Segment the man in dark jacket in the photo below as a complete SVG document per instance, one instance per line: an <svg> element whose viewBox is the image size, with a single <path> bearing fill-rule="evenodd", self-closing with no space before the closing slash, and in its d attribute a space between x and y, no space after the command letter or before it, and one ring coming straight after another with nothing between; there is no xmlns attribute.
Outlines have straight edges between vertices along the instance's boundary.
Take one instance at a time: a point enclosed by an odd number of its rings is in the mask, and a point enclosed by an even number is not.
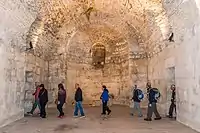
<svg viewBox="0 0 200 133"><path fill-rule="evenodd" d="M42 84L40 85L39 100L41 108L40 117L45 118L46 118L46 112L45 108L48 101L48 91L45 89L44 84Z"/></svg>
<svg viewBox="0 0 200 133"><path fill-rule="evenodd" d="M102 101L103 110L102 115L106 115L106 110L108 112L108 116L111 112L111 111L108 106L107 103L108 105L109 97L109 92L105 85L102 86L103 91L100 98Z"/></svg>
<svg viewBox="0 0 200 133"><path fill-rule="evenodd" d="M142 113L140 106L140 102L141 102L138 96L139 96L139 92L137 91L139 91L137 87L137 86L136 84L133 91L133 95L132 99L134 103L134 108L133 108L131 113L132 117L134 114L134 110L137 110L138 112L139 117L142 117L143 116Z"/></svg>
<svg viewBox="0 0 200 133"><path fill-rule="evenodd" d="M171 100L171 104L169 110L169 118L173 118L173 112L175 108L175 113L176 111L176 100L175 102L176 98L176 91L175 93L176 89L175 85L171 85L172 95Z"/></svg>
<svg viewBox="0 0 200 133"><path fill-rule="evenodd" d="M64 103L65 105L66 99L66 90L64 88L63 84L59 83L61 84L58 84L58 97L56 101L58 112L59 110L59 116L57 117L62 118L64 116L63 107Z"/></svg>
<svg viewBox="0 0 200 133"><path fill-rule="evenodd" d="M157 110L157 104L156 106L157 102L157 101L155 97L156 93L155 88L150 88L149 90L149 94L148 98L149 102L148 105L147 118L143 119L146 121L151 121L152 119L152 114L154 113L156 117L155 120L160 120L161 118L161 117Z"/></svg>
<svg viewBox="0 0 200 133"><path fill-rule="evenodd" d="M79 84L76 83L75 86L76 90L75 95L75 103L76 101L75 106L74 117L78 117L78 111L80 110L81 117L85 117L84 111L82 105L83 98L82 95L82 91L80 87L79 88Z"/></svg>

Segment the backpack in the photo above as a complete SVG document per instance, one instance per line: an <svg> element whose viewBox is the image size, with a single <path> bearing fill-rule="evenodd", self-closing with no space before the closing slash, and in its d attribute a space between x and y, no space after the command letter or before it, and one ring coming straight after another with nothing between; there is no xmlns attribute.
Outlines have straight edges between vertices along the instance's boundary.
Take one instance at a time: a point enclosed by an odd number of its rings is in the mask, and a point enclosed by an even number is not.
<svg viewBox="0 0 200 133"><path fill-rule="evenodd" d="M154 93L155 95L154 96L155 100L159 100L160 96L161 98L161 93L160 92L157 88L153 88Z"/></svg>
<svg viewBox="0 0 200 133"><path fill-rule="evenodd" d="M144 96L144 94L141 89L137 89L138 93L138 98L140 101L143 100Z"/></svg>

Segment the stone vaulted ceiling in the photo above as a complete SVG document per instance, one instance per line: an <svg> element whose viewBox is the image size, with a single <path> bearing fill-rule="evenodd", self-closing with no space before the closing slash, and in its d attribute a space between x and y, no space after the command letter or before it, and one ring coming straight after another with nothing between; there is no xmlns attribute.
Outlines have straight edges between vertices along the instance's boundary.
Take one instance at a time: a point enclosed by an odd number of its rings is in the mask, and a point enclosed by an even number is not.
<svg viewBox="0 0 200 133"><path fill-rule="evenodd" d="M96 41L100 41L104 43L109 43L111 42L116 43L119 41L124 40L128 42L130 47L132 44L139 51L161 51L163 46L163 41L167 39L170 33L170 26L164 9L162 5L162 0L40 0L36 1L28 1L30 10L37 12L37 17L35 21L32 25L28 34L27 41L32 41L35 46L39 44L44 43L44 41L49 42L47 47L51 50L55 47L55 48L60 45L61 41L66 43L66 46L69 45L69 41L74 35L78 31L82 31L88 34L92 43L95 43Z"/></svg>

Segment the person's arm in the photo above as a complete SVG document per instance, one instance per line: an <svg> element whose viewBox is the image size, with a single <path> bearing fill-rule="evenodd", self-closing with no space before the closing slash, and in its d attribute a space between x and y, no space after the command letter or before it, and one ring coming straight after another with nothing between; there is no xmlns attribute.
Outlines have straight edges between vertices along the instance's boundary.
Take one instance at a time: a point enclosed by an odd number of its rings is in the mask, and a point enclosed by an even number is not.
<svg viewBox="0 0 200 133"><path fill-rule="evenodd" d="M46 89L46 102L48 102L48 91Z"/></svg>
<svg viewBox="0 0 200 133"><path fill-rule="evenodd" d="M100 97L101 100L102 98L103 92Z"/></svg>
<svg viewBox="0 0 200 133"><path fill-rule="evenodd" d="M37 88L34 93L31 95L36 95L37 92Z"/></svg>
<svg viewBox="0 0 200 133"><path fill-rule="evenodd" d="M66 89L64 92L64 101L66 104Z"/></svg>
<svg viewBox="0 0 200 133"><path fill-rule="evenodd" d="M81 91L80 89L80 97L83 102L83 100L82 89Z"/></svg>
<svg viewBox="0 0 200 133"><path fill-rule="evenodd" d="M171 102L174 102L175 100L175 92L172 92L172 95Z"/></svg>
<svg viewBox="0 0 200 133"><path fill-rule="evenodd" d="M74 98L75 101L77 101L77 90L76 90Z"/></svg>
<svg viewBox="0 0 200 133"><path fill-rule="evenodd" d="M153 93L150 89L149 94L149 103L152 104L153 100Z"/></svg>

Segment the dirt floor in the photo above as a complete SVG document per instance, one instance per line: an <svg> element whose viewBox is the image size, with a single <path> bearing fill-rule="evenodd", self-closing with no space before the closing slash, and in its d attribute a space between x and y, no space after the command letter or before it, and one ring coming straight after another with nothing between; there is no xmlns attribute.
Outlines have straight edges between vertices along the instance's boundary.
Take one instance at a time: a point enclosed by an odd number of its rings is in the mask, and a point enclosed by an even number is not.
<svg viewBox="0 0 200 133"><path fill-rule="evenodd" d="M48 109L48 116L46 119L42 119L36 116L29 116L24 118L5 127L0 129L0 133L198 133L191 129L179 123L174 120L171 120L167 118L163 118L163 119L159 121L155 121L147 122L143 120L145 118L139 118L136 116L129 116L130 109L128 107L120 106L111 106L112 114L108 119L104 120L100 115L101 111L101 107L85 107L86 118L73 118L73 107L65 107L66 117L62 119L56 117L57 113L57 109Z"/></svg>

